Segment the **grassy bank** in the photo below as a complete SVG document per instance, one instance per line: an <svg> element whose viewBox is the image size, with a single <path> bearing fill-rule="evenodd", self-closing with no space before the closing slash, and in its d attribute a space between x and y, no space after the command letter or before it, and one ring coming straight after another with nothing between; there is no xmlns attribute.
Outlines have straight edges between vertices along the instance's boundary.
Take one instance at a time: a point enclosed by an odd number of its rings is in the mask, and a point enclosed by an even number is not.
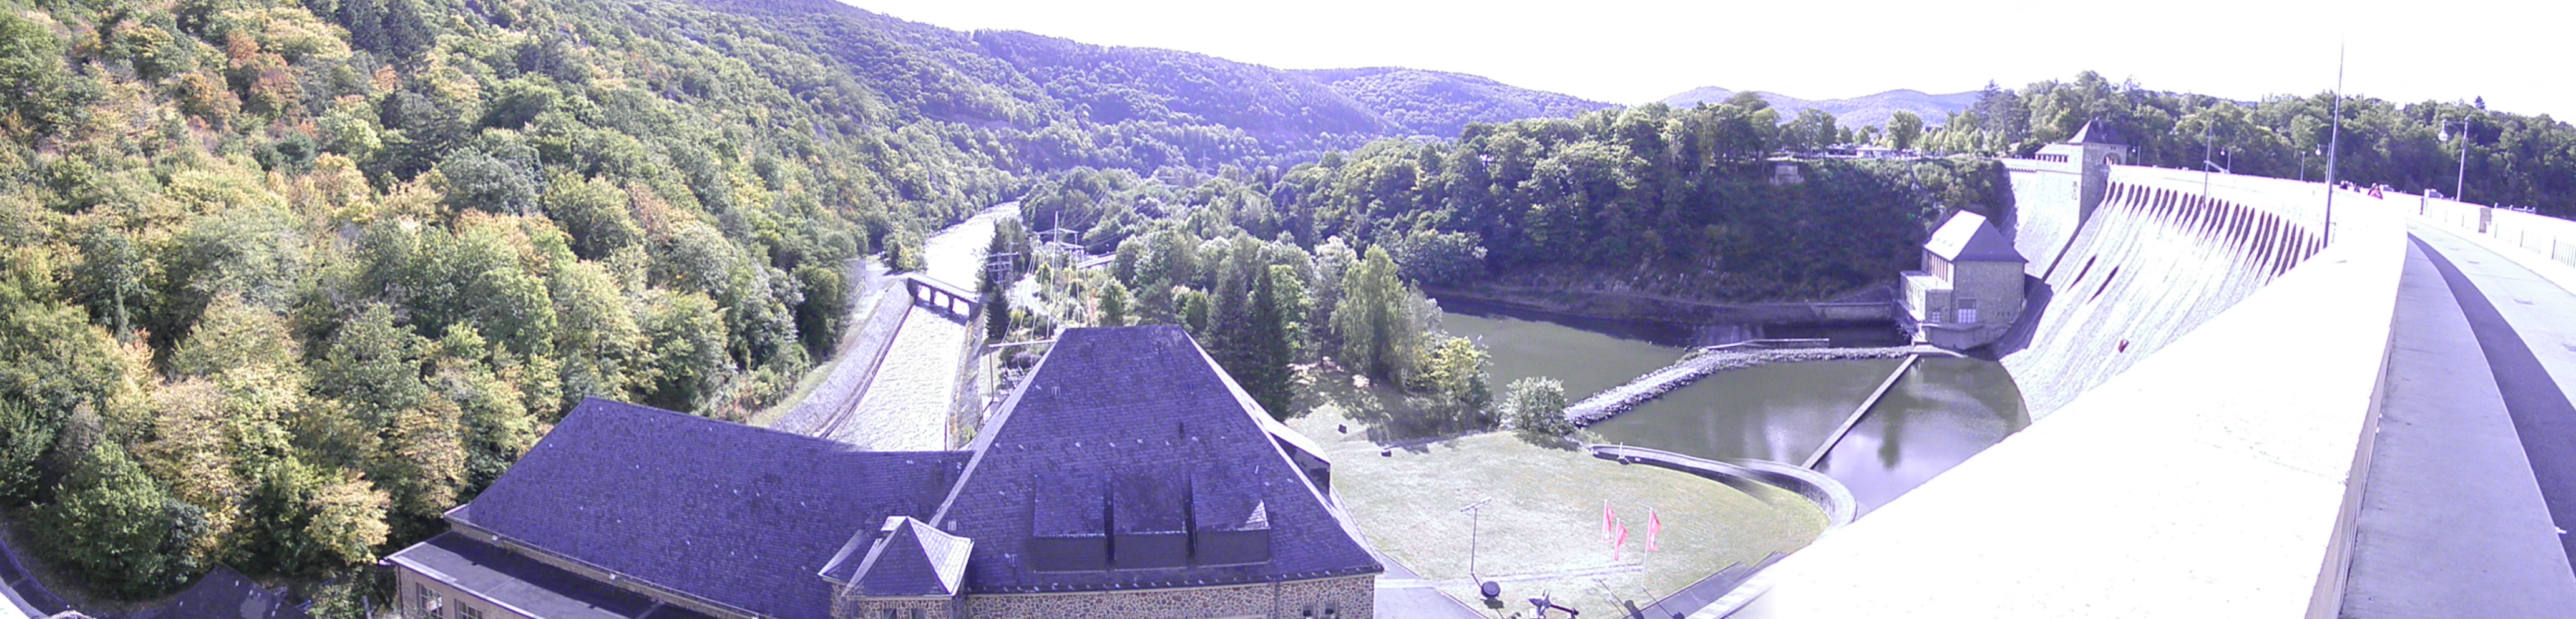
<svg viewBox="0 0 2576 619"><path fill-rule="evenodd" d="M1335 468L1335 488L1361 528L1381 552L1414 571L1452 595L1474 602L1476 580L1502 580L1509 609L1527 610L1523 598L1552 593L1559 602L1589 613L1619 614L1629 604L1644 605L1732 564L1802 547L1823 531L1824 514L1792 493L1774 490L1755 495L1678 471L1608 462L1572 449L1535 446L1506 433L1484 433L1430 440L1372 434L1363 420L1400 412L1412 399L1382 389L1354 387L1346 376L1326 373L1299 402L1306 415L1289 424L1324 444ZM1615 561L1602 535L1602 509L1606 500L1630 532L1629 545ZM1664 522L1657 553L1644 552L1650 509ZM1475 579L1468 577L1470 527L1476 528ZM1491 498L1475 522L1459 508ZM1406 446L1382 452L1381 442Z"/></svg>

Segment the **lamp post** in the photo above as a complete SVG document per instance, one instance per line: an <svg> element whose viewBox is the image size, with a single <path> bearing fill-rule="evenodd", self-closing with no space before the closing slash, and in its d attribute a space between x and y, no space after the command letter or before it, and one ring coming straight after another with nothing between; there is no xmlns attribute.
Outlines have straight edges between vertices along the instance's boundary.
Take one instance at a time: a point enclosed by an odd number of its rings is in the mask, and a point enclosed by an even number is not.
<svg viewBox="0 0 2576 619"><path fill-rule="evenodd" d="M2215 162L2214 143L2211 138L2208 126L2204 123L2204 139L2205 145L2203 166L2204 174L2204 182L2203 197L2207 198L2210 192L2212 172L2232 174L2232 152L2225 155L2229 160L2229 165L2221 166Z"/></svg>
<svg viewBox="0 0 2576 619"><path fill-rule="evenodd" d="M1480 508L1490 503L1493 499L1487 498L1468 505L1457 511L1471 514L1470 566L1469 575L1472 581L1476 574L1476 545L1477 530L1480 526Z"/></svg>
<svg viewBox="0 0 2576 619"><path fill-rule="evenodd" d="M2457 176L2455 182L2455 193L2450 197L2454 200L2464 200L2465 168L2465 159L2470 145L2468 134L2470 119L2465 117L2455 122L2460 128L2458 133L2460 154L2459 159ZM2455 123L2451 121L2444 121L2444 128L2447 129Z"/></svg>

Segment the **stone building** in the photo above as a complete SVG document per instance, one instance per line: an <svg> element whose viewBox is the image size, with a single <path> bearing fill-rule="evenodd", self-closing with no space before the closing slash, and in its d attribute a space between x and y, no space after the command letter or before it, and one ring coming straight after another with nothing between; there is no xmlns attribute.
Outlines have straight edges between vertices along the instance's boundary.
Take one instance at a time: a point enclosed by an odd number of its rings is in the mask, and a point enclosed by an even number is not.
<svg viewBox="0 0 2576 619"><path fill-rule="evenodd" d="M1993 342L2011 328L2023 309L2025 289L2023 267L2027 261L2014 247L2011 241L1979 214L1963 211L1953 214L1924 245L1923 270L1904 272L1905 289L1902 302L1916 339L1954 350L1972 348Z"/></svg>
<svg viewBox="0 0 2576 619"><path fill-rule="evenodd" d="M1371 618L1375 576L1382 570L1330 493L1329 465L1310 441L1274 421L1179 328L1157 326L1068 330L965 450L936 452L869 452L826 440L602 400L586 400L479 497L445 515L453 530L385 558L399 574L400 609L408 619L616 619Z"/></svg>

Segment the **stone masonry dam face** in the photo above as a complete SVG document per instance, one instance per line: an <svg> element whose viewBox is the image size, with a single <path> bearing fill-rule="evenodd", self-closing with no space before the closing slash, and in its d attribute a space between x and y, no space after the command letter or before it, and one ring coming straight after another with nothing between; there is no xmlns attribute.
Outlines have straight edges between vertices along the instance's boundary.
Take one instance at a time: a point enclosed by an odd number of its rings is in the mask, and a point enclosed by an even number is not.
<svg viewBox="0 0 2576 619"><path fill-rule="evenodd" d="M2302 183L2214 174L2206 188L2200 173L2128 166L2113 167L2106 195L2087 220L2078 221L2074 172L2044 162L2011 161L2017 205L2013 217L2016 245L2031 261L2025 274L2035 279L2023 323L1996 345L2035 419L2043 417L2167 345L2299 265L2324 247L2322 196Z"/></svg>

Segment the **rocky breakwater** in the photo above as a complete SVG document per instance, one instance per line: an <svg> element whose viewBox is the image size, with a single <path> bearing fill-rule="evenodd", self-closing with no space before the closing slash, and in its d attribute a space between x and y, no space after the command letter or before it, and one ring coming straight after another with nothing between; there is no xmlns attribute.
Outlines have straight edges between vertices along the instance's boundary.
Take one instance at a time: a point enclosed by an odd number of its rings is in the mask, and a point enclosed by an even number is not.
<svg viewBox="0 0 2576 619"><path fill-rule="evenodd" d="M1748 342L1701 348L1669 366L1648 373L1626 383L1594 394L1568 406L1564 415L1576 426L1586 426L1626 411L1637 405L1686 386L1716 372L1774 363L1867 359L1887 359L1919 354L1955 355L1931 346L1909 346L1846 348L1822 346L1823 340L1757 340Z"/></svg>

